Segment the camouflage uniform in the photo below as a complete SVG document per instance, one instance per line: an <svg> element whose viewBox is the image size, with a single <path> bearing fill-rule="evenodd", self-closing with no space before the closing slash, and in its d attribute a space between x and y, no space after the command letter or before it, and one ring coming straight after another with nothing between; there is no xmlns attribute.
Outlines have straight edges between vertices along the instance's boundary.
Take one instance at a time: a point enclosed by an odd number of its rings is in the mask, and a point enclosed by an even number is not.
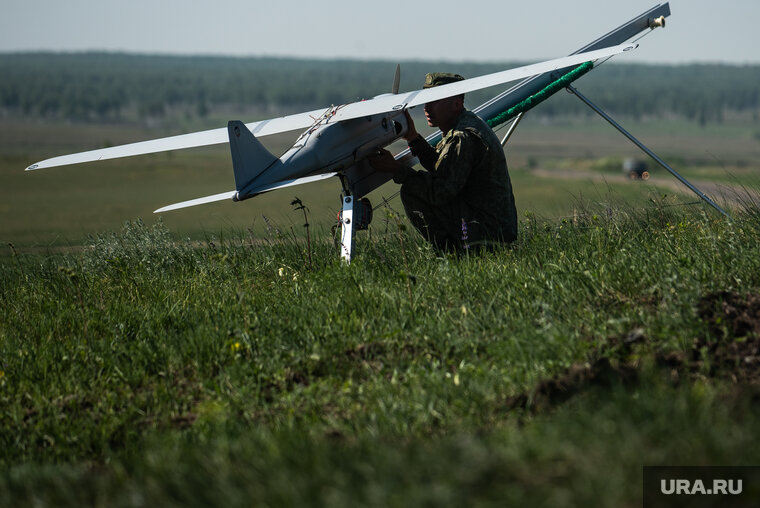
<svg viewBox="0 0 760 508"><path fill-rule="evenodd" d="M427 171L416 171L407 167L396 172L393 180L401 185L401 198L407 215L414 226L437 248L443 250L455 250L498 242L510 243L517 238L517 216L512 189L503 148L494 132L485 122L472 112L464 110L455 125L433 149L421 135L409 143L410 149Z"/></svg>

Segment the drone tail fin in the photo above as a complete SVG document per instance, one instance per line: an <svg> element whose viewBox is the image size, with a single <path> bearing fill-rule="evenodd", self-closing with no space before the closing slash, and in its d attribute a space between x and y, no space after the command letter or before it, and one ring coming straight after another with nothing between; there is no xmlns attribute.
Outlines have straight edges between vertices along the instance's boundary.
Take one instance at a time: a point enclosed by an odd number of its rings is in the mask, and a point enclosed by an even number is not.
<svg viewBox="0 0 760 508"><path fill-rule="evenodd" d="M241 191L246 187L256 178L279 159L265 148L261 143L241 121L228 121L228 133L236 187L236 191Z"/></svg>

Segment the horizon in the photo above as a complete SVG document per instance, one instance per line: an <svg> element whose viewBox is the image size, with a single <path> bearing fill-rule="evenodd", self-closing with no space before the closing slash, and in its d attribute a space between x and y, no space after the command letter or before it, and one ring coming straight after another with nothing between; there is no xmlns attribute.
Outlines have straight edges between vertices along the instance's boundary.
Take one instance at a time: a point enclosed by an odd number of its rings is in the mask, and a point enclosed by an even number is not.
<svg viewBox="0 0 760 508"><path fill-rule="evenodd" d="M136 0L126 9L108 3L96 4L81 0L64 3L42 0L34 3L15 3L7 7L0 22L0 53L59 52L110 52L142 55L380 61L432 61L486 63L538 61L563 56L658 4L647 0L632 0L622 5L599 0L578 0L572 4L553 5L551 18L531 17L531 13L481 0L470 1L466 12L456 0L439 0L434 10L418 4L407 5L400 0L389 0L382 9L343 0L335 0L327 5L302 5L292 2L259 5L243 0L232 0L221 9L198 0L165 0L159 3L146 0ZM736 0L718 7L707 0L672 0L666 27L649 32L636 52L614 60L618 62L656 64L730 63L736 65L760 65L760 55L754 50L760 41L754 22L760 17L760 5L750 0Z"/></svg>
<svg viewBox="0 0 760 508"><path fill-rule="evenodd" d="M109 55L131 57L192 59L196 58L228 60L279 60L288 61L378 63L388 64L423 63L462 64L470 65L527 64L535 62L535 60L495 60L491 61L455 60L436 58L412 58L404 60L398 60L384 57L368 58L345 56L309 56L287 55L242 55L175 53L167 53L104 49L84 49L80 50L29 50L7 51L0 50L0 57L7 56L39 55L52 56L68 56ZM606 65L672 67L703 66L756 67L760 67L760 62L702 61L667 62L633 61L634 62L612 59L603 63Z"/></svg>

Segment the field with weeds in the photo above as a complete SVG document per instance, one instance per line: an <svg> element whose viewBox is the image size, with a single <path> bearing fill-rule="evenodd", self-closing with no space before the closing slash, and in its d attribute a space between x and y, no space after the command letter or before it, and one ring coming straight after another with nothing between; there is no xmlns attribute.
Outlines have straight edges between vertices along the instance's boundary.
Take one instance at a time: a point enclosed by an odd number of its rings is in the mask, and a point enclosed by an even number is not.
<svg viewBox="0 0 760 508"><path fill-rule="evenodd" d="M323 506L640 506L643 465L751 465L760 462L758 391L760 353L760 210L751 204L728 221L705 209L672 207L657 199L644 206L579 204L574 218L548 220L526 213L515 246L479 255L439 256L408 230L391 207L379 212L370 232L358 236L358 258L348 267L339 262L327 233L312 236L312 245L286 231L230 231L222 238L209 234L203 242L176 240L164 225L129 221L120 232L95 234L81 251L53 254L14 251L0 259L0 506L197 506L304 505Z"/></svg>
<svg viewBox="0 0 760 508"><path fill-rule="evenodd" d="M636 122L631 129L688 178L747 191L718 202L732 208L730 220L669 185L672 177L655 169L649 182L621 181L621 162L636 151L604 124L577 118L547 122L527 116L506 151L520 214L520 237L514 246L478 255L439 256L407 227L396 199L378 207L370 230L357 235L357 257L349 267L339 261L330 230L336 217L338 184L333 181L267 194L241 204L220 203L156 217L150 212L159 206L233 188L229 156L225 148L172 153L28 173L22 168L48 156L173 134L164 127L145 129L127 125L68 125L1 119L0 127L0 506L360 506L641 506L643 465L748 465L760 463L758 391L760 354L760 210L756 196L760 149L754 120L701 127L683 121ZM370 197L377 206L398 189L387 185ZM272 151L283 152L289 137L267 139ZM295 192L307 208L308 229L301 210L290 204Z"/></svg>

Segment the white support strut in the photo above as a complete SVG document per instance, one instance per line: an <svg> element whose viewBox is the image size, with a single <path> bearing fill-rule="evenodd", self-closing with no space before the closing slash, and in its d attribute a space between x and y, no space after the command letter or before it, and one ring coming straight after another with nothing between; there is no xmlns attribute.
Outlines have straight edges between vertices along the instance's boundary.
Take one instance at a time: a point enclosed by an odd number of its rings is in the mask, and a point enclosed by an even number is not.
<svg viewBox="0 0 760 508"><path fill-rule="evenodd" d="M693 192L701 199L711 206L725 217L730 218L730 215L705 194L677 172L658 156L614 120L600 108L592 102L574 87L569 85L565 88L577 97L606 121L616 129L656 162L670 173Z"/></svg>
<svg viewBox="0 0 760 508"><path fill-rule="evenodd" d="M342 199L342 212L340 217L341 237L341 243L340 247L341 251L341 258L350 264L354 245L354 220L353 222L354 199L352 195L345 195Z"/></svg>

